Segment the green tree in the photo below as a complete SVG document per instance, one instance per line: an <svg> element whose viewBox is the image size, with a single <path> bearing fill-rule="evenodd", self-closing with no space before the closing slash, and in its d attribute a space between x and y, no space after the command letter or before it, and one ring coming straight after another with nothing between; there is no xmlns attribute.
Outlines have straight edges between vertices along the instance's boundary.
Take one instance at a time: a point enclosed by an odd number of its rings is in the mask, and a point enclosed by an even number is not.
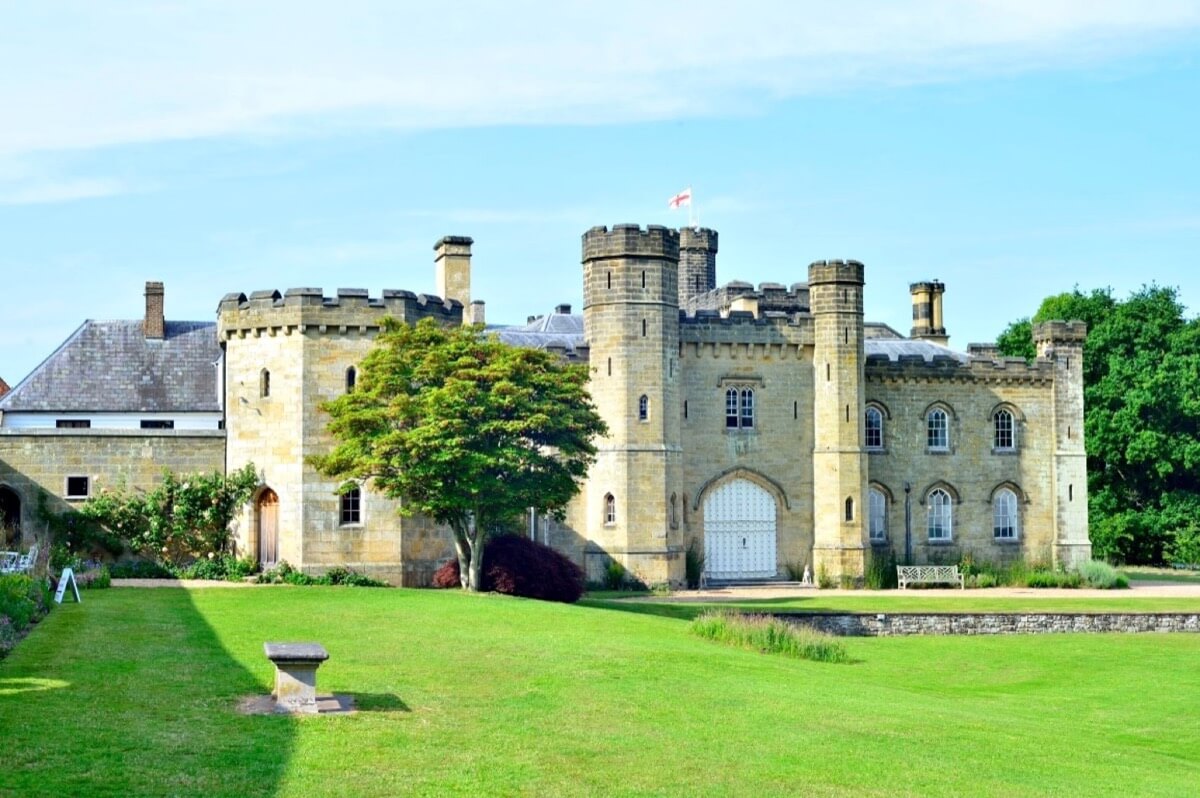
<svg viewBox="0 0 1200 798"><path fill-rule="evenodd" d="M150 491L130 490L123 486L103 490L83 504L77 513L80 517L100 524L140 554L162 563L182 565L205 555L227 551L230 540L230 524L240 507L247 502L258 483L257 471L251 463L226 475L220 473L180 475L165 470L161 483Z"/></svg>
<svg viewBox="0 0 1200 798"><path fill-rule="evenodd" d="M596 455L592 440L607 431L586 390L587 367L565 363L552 353L506 345L477 327L446 327L426 318L414 326L387 319L373 349L363 361L354 391L324 405L337 446L327 455L310 459L321 473L344 480L343 490L368 479L387 497L400 500L402 514L421 513L452 529L464 589L481 588L484 545L492 532L509 524L531 506L561 518Z"/></svg>
<svg viewBox="0 0 1200 798"><path fill-rule="evenodd" d="M1085 320L1089 329L1084 358L1085 427L1088 455L1090 534L1096 554L1125 562L1158 563L1167 560L1200 561L1200 360L1200 320L1186 319L1175 289L1149 285L1120 302L1107 290L1075 291L1046 298L1033 318L1034 323L1052 318ZM1019 340L1027 321L1011 323L996 343L1007 354L1026 356L1032 344Z"/></svg>

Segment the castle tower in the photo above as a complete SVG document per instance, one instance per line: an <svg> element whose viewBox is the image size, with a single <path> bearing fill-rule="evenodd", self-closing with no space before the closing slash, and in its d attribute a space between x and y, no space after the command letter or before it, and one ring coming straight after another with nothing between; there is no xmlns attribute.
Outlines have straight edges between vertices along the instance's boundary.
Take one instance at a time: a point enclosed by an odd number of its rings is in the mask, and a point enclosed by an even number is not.
<svg viewBox="0 0 1200 798"><path fill-rule="evenodd" d="M445 236L434 244L436 288L438 295L445 300L456 300L466 307L471 306L471 250L473 239L466 236Z"/></svg>
<svg viewBox="0 0 1200 798"><path fill-rule="evenodd" d="M389 289L372 298L366 289L343 288L328 297L318 288L292 288L283 293L273 290L227 294L218 307L218 338L224 350L227 472L253 462L262 482L238 521L235 536L238 553L269 564L282 561L313 575L340 564L398 584L424 584L448 551L445 538L425 519L401 519L394 503L364 484L355 502L345 506L337 492L339 481L317 473L307 458L328 452L334 445L323 404L354 389L361 364L373 346L384 316L412 324L427 316L447 325L462 325L464 310L460 302Z"/></svg>
<svg viewBox="0 0 1200 798"><path fill-rule="evenodd" d="M1055 565L1069 567L1091 558L1091 548L1088 533L1088 506L1086 456L1084 434L1083 351L1087 331L1086 324L1080 321L1049 321L1034 325L1033 334L1039 357L1051 360L1054 365L1053 408L1055 444L1053 465L1055 544L1053 553Z"/></svg>
<svg viewBox="0 0 1200 798"><path fill-rule="evenodd" d="M944 283L934 280L910 284L913 312L913 325L909 336L914 339L926 340L944 346L948 346L949 338L944 327L942 298L945 288Z"/></svg>
<svg viewBox="0 0 1200 798"><path fill-rule="evenodd" d="M671 529L671 497L682 497L678 355L679 348L678 307L679 233L660 226L615 225L611 230L596 226L583 235L584 310L585 338L590 348L591 379L589 387L598 410L609 426L609 436L597 442L598 456L586 484L587 567L591 578L598 578L611 557L648 584L683 581L684 569L678 530Z"/></svg>
<svg viewBox="0 0 1200 798"><path fill-rule="evenodd" d="M824 573L835 579L846 576L858 579L865 573L866 457L864 447L864 392L863 265L855 261L818 261L809 266L810 305L814 323L814 445L813 574Z"/></svg>
<svg viewBox="0 0 1200 798"><path fill-rule="evenodd" d="M682 228L680 232L679 277L679 307L686 307L688 299L706 293L716 287L716 254L718 250L718 235L716 231L706 228Z"/></svg>

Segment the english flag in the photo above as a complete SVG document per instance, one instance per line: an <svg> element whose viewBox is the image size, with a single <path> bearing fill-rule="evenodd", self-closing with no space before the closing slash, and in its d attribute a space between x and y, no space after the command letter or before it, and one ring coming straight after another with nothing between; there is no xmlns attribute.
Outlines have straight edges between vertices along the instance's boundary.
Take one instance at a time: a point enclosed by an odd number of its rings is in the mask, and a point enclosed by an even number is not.
<svg viewBox="0 0 1200 798"><path fill-rule="evenodd" d="M671 209L677 209L684 206L690 206L692 198L692 191L689 186L669 199L668 206Z"/></svg>

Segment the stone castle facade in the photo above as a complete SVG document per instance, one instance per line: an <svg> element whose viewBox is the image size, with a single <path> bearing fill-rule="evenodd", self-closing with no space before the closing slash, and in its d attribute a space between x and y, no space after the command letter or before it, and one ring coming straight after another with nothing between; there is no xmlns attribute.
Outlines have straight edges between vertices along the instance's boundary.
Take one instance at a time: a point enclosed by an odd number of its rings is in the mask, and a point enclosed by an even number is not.
<svg viewBox="0 0 1200 798"><path fill-rule="evenodd" d="M548 348L589 365L592 397L610 429L586 481L561 524L530 511L529 532L575 559L596 579L614 559L648 583L682 583L687 547L702 550L710 580L768 580L804 570L834 578L861 578L871 557L889 550L901 561L1024 560L1069 564L1089 557L1082 390L1083 325L1051 321L1035 328L1039 357L1032 363L999 357L990 346L972 346L966 354L948 349L939 282L912 285L913 329L908 337L863 319L864 266L856 261L819 261L809 266L806 284L716 284L717 233L709 229L595 227L583 235L583 318L563 306L522 326L492 328L510 344ZM283 560L311 572L342 564L401 584L422 584L451 552L448 533L421 517L406 517L368 486L342 497L306 461L332 444L320 404L350 389L385 315L411 322L431 316L447 324L483 322L483 303L471 300L471 238L447 237L435 246L438 296L342 289L333 297L308 288L225 295L215 324L187 323L195 342L183 347L179 324L162 321L162 284L148 284L141 336L89 322L0 403L0 509L28 535L36 533L35 494L43 491L61 508L110 483L150 484L163 466L184 470L231 470L253 460L263 484L236 527L238 548L268 562ZM74 350L124 340L124 360L143 358L136 374L146 390L125 397L61 396L95 369L120 369ZM180 371L197 375L196 385L155 386ZM163 355L173 345L190 360L182 366Z"/></svg>

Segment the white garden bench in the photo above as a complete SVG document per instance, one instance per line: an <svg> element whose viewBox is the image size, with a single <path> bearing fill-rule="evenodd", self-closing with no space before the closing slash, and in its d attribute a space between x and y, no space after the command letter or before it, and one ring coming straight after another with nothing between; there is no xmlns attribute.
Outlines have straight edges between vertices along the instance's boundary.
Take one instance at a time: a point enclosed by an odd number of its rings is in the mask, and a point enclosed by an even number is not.
<svg viewBox="0 0 1200 798"><path fill-rule="evenodd" d="M957 565L897 565L897 574L900 589L906 589L909 584L926 584L957 583L961 589L965 589L964 578Z"/></svg>

